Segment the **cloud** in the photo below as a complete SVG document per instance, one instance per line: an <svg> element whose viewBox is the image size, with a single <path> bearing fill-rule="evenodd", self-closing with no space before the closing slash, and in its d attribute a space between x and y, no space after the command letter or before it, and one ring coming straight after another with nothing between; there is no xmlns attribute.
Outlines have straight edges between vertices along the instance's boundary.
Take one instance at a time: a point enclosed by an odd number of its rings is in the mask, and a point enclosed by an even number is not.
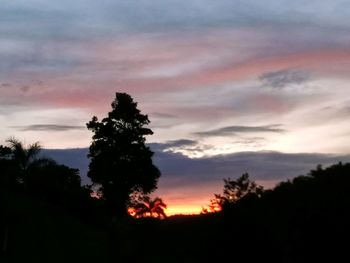
<svg viewBox="0 0 350 263"><path fill-rule="evenodd" d="M28 92L31 88L31 86L25 85L21 87L21 91L26 92Z"/></svg>
<svg viewBox="0 0 350 263"><path fill-rule="evenodd" d="M0 10L0 17L4 18L4 27L13 24L15 33L21 29L26 36L41 37L47 36L52 37L66 35L71 38L101 37L127 31L133 32L158 30L187 30L205 27L238 27L261 26L319 26L328 28L341 27L346 27L349 17L348 6L343 7L345 1L335 0L330 3L323 2L315 4L314 2L306 3L300 0L291 2L286 0L269 0L267 4L256 0L235 1L227 0L216 1L204 0L199 1L195 0L182 1L166 0L156 0L152 1L144 0L135 1L112 0L106 0L101 3L91 0L77 0L73 3L67 0L63 0L57 3L34 0L26 1L5 1ZM39 27L40 30L24 32L26 26Z"/></svg>
<svg viewBox="0 0 350 263"><path fill-rule="evenodd" d="M160 179L156 194L161 196L167 202L169 206L191 203L199 207L206 205L208 201L214 193L221 193L224 179L229 177L233 179L237 178L244 173L249 173L251 179L266 186L272 186L278 182L286 180L307 173L319 164L326 166L339 162L350 162L350 155L319 154L313 153L296 153L292 154L288 153L263 151L255 152L242 152L198 158L190 158L180 153L165 151L161 150L160 144L149 144L155 152L154 158L154 162L161 171L162 175ZM74 168L79 168L82 176L82 180L84 184L91 183L86 175L88 170L89 159L87 158L88 148L80 149L66 149L62 150L48 149L44 150L43 154L54 159L59 162Z"/></svg>
<svg viewBox="0 0 350 263"><path fill-rule="evenodd" d="M236 139L233 143L239 146L244 147L248 147L259 148L265 145L267 141L267 139L262 137L244 137Z"/></svg>
<svg viewBox="0 0 350 263"><path fill-rule="evenodd" d="M164 143L151 143L152 149L156 152L171 152L185 154L193 156L196 156L205 154L205 151L212 149L212 146L200 143L199 141L186 139L182 139L178 140L173 140L167 141Z"/></svg>
<svg viewBox="0 0 350 263"><path fill-rule="evenodd" d="M165 113L158 112L154 112L149 115L152 115L154 117L164 119L173 119L177 118L177 116L173 114Z"/></svg>
<svg viewBox="0 0 350 263"><path fill-rule="evenodd" d="M339 1L319 3L301 1L269 0L267 4L258 0L232 1L189 0L185 2L172 0L136 1L106 0L102 3L90 0L58 1L29 0L25 1L5 1L0 8L1 25L0 34L3 40L0 44L0 76L2 83L11 83L13 87L0 87L0 119L8 124L0 131L6 135L14 131L6 128L19 124L28 124L19 113L24 111L28 113L24 118L41 124L50 123L76 124L86 122L89 116L104 114L116 91L129 92L136 100L144 112L174 114L176 118L160 114L154 116L155 142L181 138L192 138L193 132L227 126L236 123L254 126L267 119L271 123L285 123L289 129L288 136L295 130L300 131L310 124L304 120L309 115L315 119L326 120L310 110L311 106L327 100L347 97L348 91L339 86L346 84L349 74L350 53L348 27L350 10ZM68 141L78 131L54 134L60 139L54 140L49 132L40 134L44 144L56 147L74 147L86 145L80 136ZM60 121L33 117L32 111L47 109L68 109L80 118L80 122ZM306 92L276 92L260 88L262 84L279 89L298 84L304 79L303 72L316 77ZM228 138L201 138L202 143L219 145L215 141L223 140ZM298 148L298 142L293 138L287 136L283 139ZM35 132L19 133L20 137L36 136ZM331 144L324 135L319 145ZM31 83L34 79L41 79L45 85ZM338 151L321 147L315 151ZM267 144L266 149L281 149ZM302 151L311 144L302 143ZM218 132L230 134L235 132L222 130ZM331 133L325 132L329 139Z"/></svg>
<svg viewBox="0 0 350 263"><path fill-rule="evenodd" d="M260 76L259 79L262 83L265 86L280 89L287 87L290 85L299 85L306 82L310 79L310 77L306 72L291 70L279 70L281 71L277 71L265 73Z"/></svg>
<svg viewBox="0 0 350 263"><path fill-rule="evenodd" d="M163 183L170 187L172 183L175 188L181 185L201 186L213 182L219 182L226 177L236 178L247 171L254 180L265 181L273 180L278 181L289 179L302 174L306 174L309 170L315 168L319 163L326 166L340 161L345 162L350 162L350 155L321 154L315 153L286 153L271 151L241 152L197 158L191 158L180 153L165 151L160 149L166 149L166 146L160 147L161 144L152 144L148 144L154 152L155 150L154 162L161 169ZM85 182L89 161L87 157L88 151L87 147L78 149L44 149L43 154L56 160L61 163L80 169Z"/></svg>
<svg viewBox="0 0 350 263"><path fill-rule="evenodd" d="M238 133L240 134L245 133L264 133L268 132L277 133L281 133L286 131L285 129L279 128L283 125L279 124L271 124L273 125L257 126L231 126L223 127L218 129L201 132L192 133L195 135L202 136L230 136L234 135Z"/></svg>
<svg viewBox="0 0 350 263"><path fill-rule="evenodd" d="M274 181L279 181L283 180L307 173L310 169L314 168L319 164L327 165L341 161L350 161L350 155L312 154L314 153L298 153L292 154L268 151L259 151L257 152L242 152L227 154L198 158L190 158L179 153L167 152L157 152L155 156L155 161L161 170L165 178L170 178L174 177L178 178L181 184L201 185L211 182L217 182L228 177L236 178L247 171L254 180L265 181L273 180Z"/></svg>
<svg viewBox="0 0 350 263"><path fill-rule="evenodd" d="M78 148L76 149L43 149L42 154L43 156L51 158L58 162L58 163L66 165L72 168L80 169L79 170L80 174L82 178L82 183L85 184L90 184L91 182L87 175L89 163L89 160L87 156L89 151L88 148Z"/></svg>
<svg viewBox="0 0 350 263"><path fill-rule="evenodd" d="M198 141L186 139L181 139L177 140L173 140L167 141L164 143L154 143L153 142L152 147L157 149L158 150L165 150L171 148L178 148L197 145L198 143Z"/></svg>
<svg viewBox="0 0 350 263"><path fill-rule="evenodd" d="M267 72L273 72L288 68L304 68L327 67L322 61L328 60L328 65L339 65L344 61L349 61L349 50L334 49L332 45L323 49L318 49L313 46L303 46L289 53L284 50L286 45L275 44L273 48L274 54L266 52L271 49L270 38L274 38L276 33L265 32L259 33L254 28L245 33L241 30L223 29L208 29L203 32L191 34L185 32L175 33L171 32L155 34L130 35L120 38L116 36L107 41L103 39L82 42L78 41L68 42L64 39L57 41L44 42L41 46L43 50L38 50L34 44L28 53L19 51L0 62L4 64L4 70L0 70L0 75L7 83L19 79L26 85L28 78L40 78L44 81L46 89L42 88L34 89L24 96L13 90L6 91L0 98L1 103L34 104L40 102L42 106L93 108L97 110L101 108L115 90L119 90L138 94L144 98L148 95L152 102L162 93L167 94L175 90L179 92L186 90L202 90L207 87L218 87L226 83L230 84L256 77ZM170 76L154 75L147 78L141 76L148 71L165 71L174 65L182 69L187 67L185 61L196 61L193 70L180 70L182 74ZM163 101L165 107L173 106L169 95ZM170 112L167 107L159 109L154 107L151 111L161 111ZM286 46L295 46L287 40ZM253 43L247 46L246 42ZM8 66L13 64L13 68Z"/></svg>
<svg viewBox="0 0 350 263"><path fill-rule="evenodd" d="M18 126L13 126L10 128L15 128L21 131L61 131L78 130L85 129L85 127L81 126L71 125L67 125L49 124L34 124L36 125Z"/></svg>
<svg viewBox="0 0 350 263"><path fill-rule="evenodd" d="M0 89L1 87L4 88L10 88L12 85L9 83L1 83L0 85Z"/></svg>

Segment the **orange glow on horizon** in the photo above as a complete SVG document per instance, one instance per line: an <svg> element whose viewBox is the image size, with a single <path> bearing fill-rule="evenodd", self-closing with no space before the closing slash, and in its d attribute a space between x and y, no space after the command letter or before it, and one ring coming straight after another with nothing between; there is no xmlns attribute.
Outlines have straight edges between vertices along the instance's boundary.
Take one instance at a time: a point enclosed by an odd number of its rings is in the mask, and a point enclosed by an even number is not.
<svg viewBox="0 0 350 263"><path fill-rule="evenodd" d="M202 207L201 207L197 205L174 205L169 207L165 210L165 212L166 216L181 215L193 215L200 214L202 211ZM135 210L129 207L128 212L131 216L135 217ZM152 217L150 216L152 215L148 214L144 216L147 217ZM158 217L154 214L155 215L151 216L156 218Z"/></svg>
<svg viewBox="0 0 350 263"><path fill-rule="evenodd" d="M198 214L202 211L202 207L201 207L197 205L169 205L166 211L167 216L178 215L185 215Z"/></svg>

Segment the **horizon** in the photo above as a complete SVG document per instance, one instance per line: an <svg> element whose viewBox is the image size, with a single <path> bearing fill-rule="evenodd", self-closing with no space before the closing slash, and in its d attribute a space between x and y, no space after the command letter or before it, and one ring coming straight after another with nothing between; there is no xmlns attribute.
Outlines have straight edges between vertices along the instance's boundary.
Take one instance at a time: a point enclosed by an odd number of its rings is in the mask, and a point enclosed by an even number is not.
<svg viewBox="0 0 350 263"><path fill-rule="evenodd" d="M216 193L221 193L224 178L236 178L247 172L254 181L266 187L272 187L277 183L308 172L319 164L326 166L340 161L350 162L350 35L350 3L342 0L313 2L280 0L210 1L180 1L164 0L130 2L107 0L100 3L89 0L50 2L42 0L3 1L0 10L0 109L0 144L6 144L5 140L12 136L26 143L40 141L46 152L59 162L79 169L84 183L89 182L86 176L88 161L84 152L90 144L92 133L85 127L94 115L102 119L107 113L116 92L126 92L133 97L142 113L148 114L153 135L147 137L147 142L155 153L154 161L162 173L155 195L163 198L168 205L170 213L200 211Z"/></svg>
<svg viewBox="0 0 350 263"><path fill-rule="evenodd" d="M151 195L161 197L169 207L166 209L167 215L185 214L198 214L209 204L209 200L216 194L222 193L223 185L223 179L227 178L236 179L244 173L248 172L252 180L267 189L272 188L280 182L288 180L300 175L306 175L311 170L316 169L316 166L320 164L324 167L340 162L349 162L350 155L310 154L289 154L278 152L267 151L255 152L242 152L229 155L204 157L200 158L193 158L186 156L181 153L174 153L167 150L168 144L147 144L155 152L154 161L156 166L161 170L162 174L159 181L157 190ZM76 148L74 149L44 149L42 154L70 167L79 169L83 184L90 184L91 182L87 176L88 167L89 161L87 157L88 148Z"/></svg>

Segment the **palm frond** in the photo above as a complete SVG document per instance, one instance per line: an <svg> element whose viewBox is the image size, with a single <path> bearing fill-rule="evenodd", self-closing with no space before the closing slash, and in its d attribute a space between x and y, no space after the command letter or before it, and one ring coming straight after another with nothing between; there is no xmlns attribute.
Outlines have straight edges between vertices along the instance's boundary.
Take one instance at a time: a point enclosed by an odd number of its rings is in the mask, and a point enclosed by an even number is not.
<svg viewBox="0 0 350 263"><path fill-rule="evenodd" d="M38 143L40 142L36 142L32 144L31 144L26 151L27 155L26 157L28 162L33 161L31 160L35 160L36 156L37 157L40 152L42 148L40 144Z"/></svg>
<svg viewBox="0 0 350 263"><path fill-rule="evenodd" d="M165 218L166 216L164 210L167 206L166 205L161 198L157 197L152 200L147 196L145 197L144 197L142 202L133 205L133 209L136 217L155 216L161 218Z"/></svg>

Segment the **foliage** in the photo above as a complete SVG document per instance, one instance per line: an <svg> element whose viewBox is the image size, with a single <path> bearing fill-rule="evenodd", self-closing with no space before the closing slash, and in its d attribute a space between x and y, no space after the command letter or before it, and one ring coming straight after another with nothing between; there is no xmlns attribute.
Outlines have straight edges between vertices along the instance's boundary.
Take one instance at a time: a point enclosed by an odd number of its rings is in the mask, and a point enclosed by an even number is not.
<svg viewBox="0 0 350 263"><path fill-rule="evenodd" d="M79 217L86 217L88 214L90 219L96 216L91 214L98 210L98 201L90 197L91 192L90 187L85 186L81 187L81 180L78 169L71 168L57 163L53 160L41 157L40 154L41 147L38 142L27 146L15 138L12 138L7 141L10 147L0 145L0 190L8 190L25 193L33 197L44 199L71 211Z"/></svg>
<svg viewBox="0 0 350 263"><path fill-rule="evenodd" d="M27 183L29 189L37 194L43 194L50 197L54 199L59 197L67 192L77 190L81 187L81 180L79 174L79 170L77 169L70 168L64 165L58 165L55 161L47 159L42 159L41 161L36 163L36 166L32 167L28 176Z"/></svg>
<svg viewBox="0 0 350 263"><path fill-rule="evenodd" d="M41 150L41 145L37 142L32 144L27 147L21 142L15 138L11 138L6 141L9 143L9 147L11 151L11 159L13 163L13 168L15 171L14 173L18 182L25 185L29 175L31 169L35 166L41 161L38 157Z"/></svg>
<svg viewBox="0 0 350 263"><path fill-rule="evenodd" d="M151 199L151 198L147 196L142 199L144 200L135 203L130 206L132 210L132 214L137 218L144 217L149 217L166 218L166 215L164 211L167 207L166 205L161 198L157 197L153 199Z"/></svg>
<svg viewBox="0 0 350 263"><path fill-rule="evenodd" d="M11 148L1 145L0 146L0 159L6 159L10 158L11 152Z"/></svg>
<svg viewBox="0 0 350 263"><path fill-rule="evenodd" d="M223 194L215 194L213 199L211 199L208 208L203 208L202 212L205 213L214 212L218 212L226 208L235 204L242 199L253 195L259 197L263 194L263 187L258 185L253 181L249 181L249 175L246 173L241 176L235 180L229 178L224 180L224 185Z"/></svg>
<svg viewBox="0 0 350 263"><path fill-rule="evenodd" d="M88 175L94 183L101 185L101 191L107 207L110 213L121 217L127 215L127 207L130 200L130 195L135 192L139 192L143 194L148 194L155 190L160 173L157 167L153 164L152 159L153 153L145 143L145 136L153 134L151 130L145 127L150 123L147 115L143 115L137 107L137 103L133 101L132 97L125 93L116 93L116 97L112 104L112 111L100 122L97 117L93 117L91 121L87 124L87 128L93 132L92 142L90 148L89 156L91 159Z"/></svg>

